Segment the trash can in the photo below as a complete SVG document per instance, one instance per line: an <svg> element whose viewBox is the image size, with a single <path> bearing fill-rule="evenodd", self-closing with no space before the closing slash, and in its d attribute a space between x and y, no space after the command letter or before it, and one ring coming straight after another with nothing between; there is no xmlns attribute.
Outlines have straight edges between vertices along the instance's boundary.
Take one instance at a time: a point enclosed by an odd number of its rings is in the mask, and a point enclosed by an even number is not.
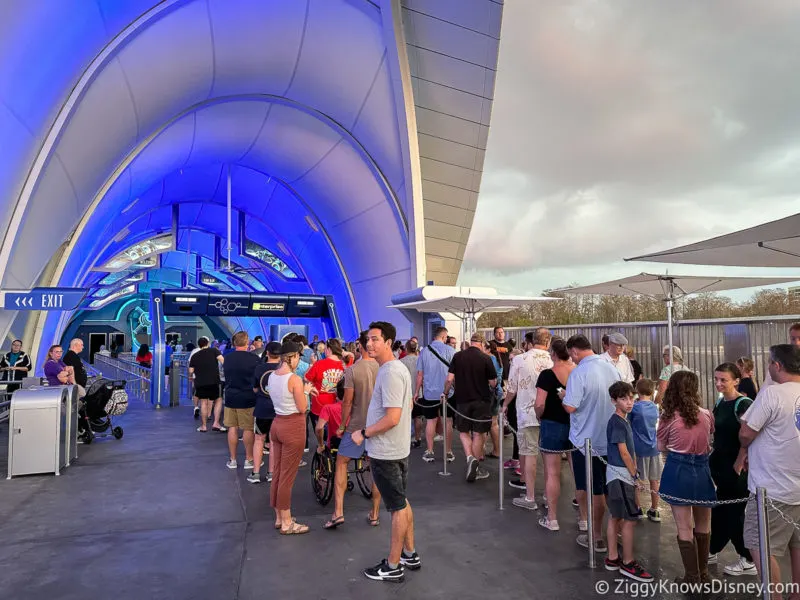
<svg viewBox="0 0 800 600"><path fill-rule="evenodd" d="M8 479L18 475L49 473L60 474L60 470L66 465L66 456L65 445L61 442L67 434L67 421L62 410L68 402L69 386L53 386L18 390L12 395L9 418Z"/></svg>

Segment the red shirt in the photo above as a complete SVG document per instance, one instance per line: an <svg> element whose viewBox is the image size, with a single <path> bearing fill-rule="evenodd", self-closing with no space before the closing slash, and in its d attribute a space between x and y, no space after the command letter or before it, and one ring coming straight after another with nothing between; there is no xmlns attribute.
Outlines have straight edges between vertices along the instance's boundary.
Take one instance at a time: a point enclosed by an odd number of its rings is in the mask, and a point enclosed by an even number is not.
<svg viewBox="0 0 800 600"><path fill-rule="evenodd" d="M342 413L342 403L338 402L334 403L323 406L320 415L320 420L325 420L328 424L328 434L327 443L330 448L332 438L341 425Z"/></svg>
<svg viewBox="0 0 800 600"><path fill-rule="evenodd" d="M316 396L312 396L311 412L315 415L319 416L323 406L329 405L335 403L337 399L336 391L337 385L344 375L344 364L339 360L331 358L326 358L316 361L305 375L305 379L313 384L320 393Z"/></svg>

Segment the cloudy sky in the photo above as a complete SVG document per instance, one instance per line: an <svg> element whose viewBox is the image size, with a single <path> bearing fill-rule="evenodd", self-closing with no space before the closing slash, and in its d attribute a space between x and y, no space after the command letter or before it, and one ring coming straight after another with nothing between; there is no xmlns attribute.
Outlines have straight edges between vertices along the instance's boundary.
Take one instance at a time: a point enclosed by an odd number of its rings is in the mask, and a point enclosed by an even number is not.
<svg viewBox="0 0 800 600"><path fill-rule="evenodd" d="M687 273L794 275L792 271L623 263L620 259L696 241L800 212L800 3L795 0L574 0L506 0L493 114L480 199L459 282L463 285L490 285L505 293L532 294L573 283L587 284L644 271Z"/></svg>

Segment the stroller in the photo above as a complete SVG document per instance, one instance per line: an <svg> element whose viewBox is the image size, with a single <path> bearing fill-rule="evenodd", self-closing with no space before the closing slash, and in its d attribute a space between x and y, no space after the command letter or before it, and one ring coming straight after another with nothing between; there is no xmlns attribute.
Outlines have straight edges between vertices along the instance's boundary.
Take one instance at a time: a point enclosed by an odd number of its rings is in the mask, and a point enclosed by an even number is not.
<svg viewBox="0 0 800 600"><path fill-rule="evenodd" d="M127 411L128 397L125 388L126 382L122 380L112 380L104 378L97 378L88 385L83 401L83 406L79 411L79 438L86 444L90 444L95 437L107 437L111 435L120 440L123 436L123 429L119 426L113 426L112 417L120 416Z"/></svg>

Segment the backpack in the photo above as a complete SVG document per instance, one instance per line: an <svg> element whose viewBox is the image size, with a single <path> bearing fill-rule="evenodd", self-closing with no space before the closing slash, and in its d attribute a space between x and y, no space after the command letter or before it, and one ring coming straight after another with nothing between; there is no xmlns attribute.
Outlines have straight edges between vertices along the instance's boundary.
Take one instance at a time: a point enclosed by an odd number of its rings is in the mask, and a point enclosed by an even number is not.
<svg viewBox="0 0 800 600"><path fill-rule="evenodd" d="M740 396L735 400L734 411L734 415L737 420L737 422L741 423L741 419L738 413L738 408L742 400L749 400L748 396ZM723 402L723 397L719 396L715 403L714 410Z"/></svg>

